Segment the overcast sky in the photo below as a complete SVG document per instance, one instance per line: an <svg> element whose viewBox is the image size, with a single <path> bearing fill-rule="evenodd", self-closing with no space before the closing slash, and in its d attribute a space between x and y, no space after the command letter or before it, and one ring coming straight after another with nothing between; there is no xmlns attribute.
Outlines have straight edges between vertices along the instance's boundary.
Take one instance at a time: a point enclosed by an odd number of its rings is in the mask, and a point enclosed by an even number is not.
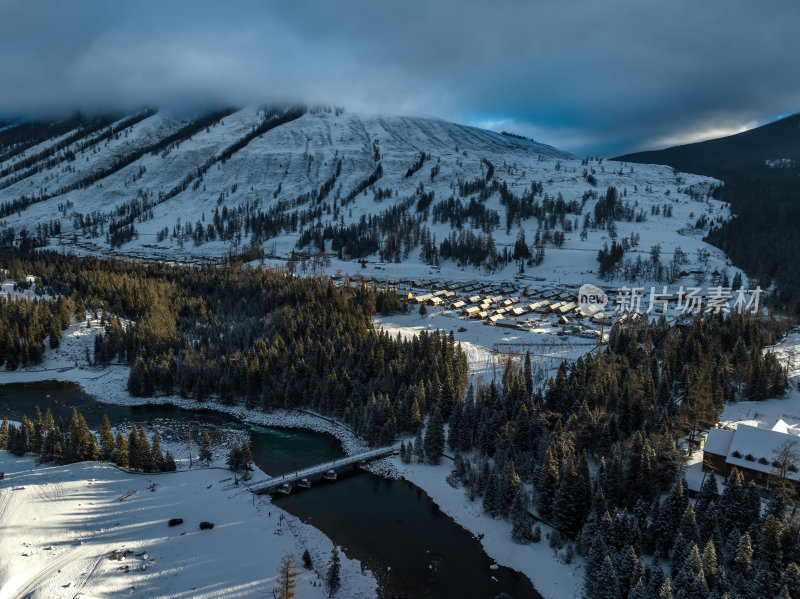
<svg viewBox="0 0 800 599"><path fill-rule="evenodd" d="M146 104L176 109L287 100L342 105L349 110L429 116L527 135L578 154L610 155L729 134L800 110L800 3L795 0L666 0L492 0L363 1L333 0L136 2L0 0L0 115L41 115L72 110L130 109Z"/></svg>

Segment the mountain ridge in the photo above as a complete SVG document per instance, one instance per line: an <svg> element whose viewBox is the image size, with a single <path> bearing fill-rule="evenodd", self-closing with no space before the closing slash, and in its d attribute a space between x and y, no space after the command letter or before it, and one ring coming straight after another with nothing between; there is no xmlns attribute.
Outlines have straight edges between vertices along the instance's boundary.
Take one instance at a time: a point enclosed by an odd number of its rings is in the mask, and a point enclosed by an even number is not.
<svg viewBox="0 0 800 599"><path fill-rule="evenodd" d="M31 124L33 144L12 145L13 129L0 133L0 174L0 226L0 242L6 245L53 248L78 253L118 252L157 259L217 257L253 246L284 261L297 254L324 254L335 261L333 267L351 271L363 267L363 260L395 263L394 269L444 267L455 276L517 274L533 268L543 277L596 278L596 254L613 241L627 244L628 255L649 254L649 245L658 245L666 258L707 249L697 238L700 228L727 219L725 207L708 199L717 182L701 176L678 176L667 167L641 167L577 158L567 152L531 140L429 118L362 115L340 109L295 107L233 107L181 121L157 110L126 115L113 122L85 126L86 132L67 130L43 140ZM725 270L726 259L717 253L707 272ZM636 249L643 232L647 246Z"/></svg>
<svg viewBox="0 0 800 599"><path fill-rule="evenodd" d="M776 284L778 291L776 297L781 304L800 314L800 232L795 224L800 221L800 112L760 127L731 136L664 149L621 156L615 160L630 162L666 164L680 170L714 177L725 183L715 191L715 197L731 206L734 218L711 227L705 239L727 253L735 263L766 288Z"/></svg>

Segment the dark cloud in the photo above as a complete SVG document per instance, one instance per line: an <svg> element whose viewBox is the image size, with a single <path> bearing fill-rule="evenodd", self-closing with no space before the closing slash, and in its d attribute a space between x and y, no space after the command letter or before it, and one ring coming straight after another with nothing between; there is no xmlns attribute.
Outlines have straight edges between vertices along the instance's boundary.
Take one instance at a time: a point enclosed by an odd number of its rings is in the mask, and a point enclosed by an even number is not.
<svg viewBox="0 0 800 599"><path fill-rule="evenodd" d="M796 34L800 5L793 0L758 3L749 0L646 2L638 0L498 0L480 3L461 0L386 2L380 1L205 2L191 1L117 3L104 1L45 2L38 0L6 0L0 4L0 113L38 115L76 108L94 110L149 105L191 107L210 104L297 100L344 105L350 110L428 115L523 133L575 152L610 154L730 132L800 109L800 37Z"/></svg>

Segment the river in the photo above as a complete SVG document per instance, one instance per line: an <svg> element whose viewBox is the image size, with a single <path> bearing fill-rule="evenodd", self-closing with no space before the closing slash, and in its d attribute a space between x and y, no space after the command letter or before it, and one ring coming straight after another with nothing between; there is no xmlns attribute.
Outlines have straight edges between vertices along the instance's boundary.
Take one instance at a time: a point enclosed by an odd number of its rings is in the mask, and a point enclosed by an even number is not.
<svg viewBox="0 0 800 599"><path fill-rule="evenodd" d="M524 575L508 568L494 566L477 539L440 510L424 492L406 481L386 479L367 472L354 470L340 475L335 483L319 484L273 500L276 505L319 529L340 546L349 557L357 559L372 570L378 580L382 599L438 598L449 599L512 597L518 599L541 598ZM151 426L157 422L161 436L169 436L171 428L176 435L184 435L187 425L196 431L230 429L249 431L254 463L268 474L280 474L344 455L340 442L330 435L303 430L270 428L250 425L225 414L208 410L187 410L167 405L125 406L99 403L73 383L46 381L42 382L0 385L0 415L19 420L26 413L30 418L37 403L44 412L49 406L55 418L69 418L74 407L82 412L91 428L99 429L103 413L108 414L113 425L128 423Z"/></svg>

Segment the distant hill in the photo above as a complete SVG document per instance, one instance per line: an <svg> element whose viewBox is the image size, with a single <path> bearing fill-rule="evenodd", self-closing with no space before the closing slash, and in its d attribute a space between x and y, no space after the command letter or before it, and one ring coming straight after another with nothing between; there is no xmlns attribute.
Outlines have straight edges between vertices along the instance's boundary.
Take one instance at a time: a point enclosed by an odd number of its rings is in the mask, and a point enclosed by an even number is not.
<svg viewBox="0 0 800 599"><path fill-rule="evenodd" d="M265 254L270 261L296 268L413 279L432 273L443 279L524 275L578 285L589 277L624 277L628 280L675 282L683 271L710 282L736 276L724 255L701 240L711 223L725 222L730 215L722 205L707 198L718 182L703 176L677 177L668 166L640 166L625 168L603 160L586 160L529 139L427 118L358 114L334 108L251 106L187 115L154 108L128 114L76 115L67 120L8 123L0 132L0 246L53 249L80 254L117 254L127 258L198 261L217 259L230 253ZM602 250L610 259L597 262Z"/></svg>
<svg viewBox="0 0 800 599"><path fill-rule="evenodd" d="M624 155L614 159L618 161L669 165L681 171L715 177L726 184L715 193L717 198L730 204L735 218L711 229L706 240L724 250L734 262L764 286L774 282L779 286L779 300L800 310L800 201L800 113L733 136L659 150Z"/></svg>
<svg viewBox="0 0 800 599"><path fill-rule="evenodd" d="M741 169L753 170L757 169L774 170L767 163L771 161L786 159L793 161L795 169L800 167L800 112L775 122L731 136L658 150L626 154L613 160L650 164L665 164L683 171L700 170L705 174L717 177Z"/></svg>

